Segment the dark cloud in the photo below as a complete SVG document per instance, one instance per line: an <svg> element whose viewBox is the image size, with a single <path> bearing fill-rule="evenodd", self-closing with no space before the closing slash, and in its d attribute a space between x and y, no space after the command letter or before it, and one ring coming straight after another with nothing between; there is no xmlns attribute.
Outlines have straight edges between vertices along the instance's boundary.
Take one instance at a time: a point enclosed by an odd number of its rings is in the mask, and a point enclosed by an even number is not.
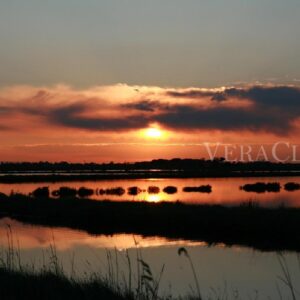
<svg viewBox="0 0 300 300"><path fill-rule="evenodd" d="M166 112L157 117L157 121L169 127L187 129L214 129L236 131L241 130L260 131L264 131L282 135L288 134L294 128L294 123L300 116L300 89L295 87L283 86L270 87L256 86L248 88L230 88L226 89L222 92L205 92L193 89L182 92L167 93L176 97L183 97L196 99L210 96L212 101L222 102L234 98L240 101L249 100L254 104L250 107L227 107L221 106L204 109L190 106L173 106L171 112Z"/></svg>
<svg viewBox="0 0 300 300"><path fill-rule="evenodd" d="M226 95L224 93L220 92L218 93L214 93L216 94L212 95L211 100L218 102L226 101L227 99Z"/></svg>
<svg viewBox="0 0 300 300"><path fill-rule="evenodd" d="M6 115L7 114L13 111L13 108L5 106L0 106L0 114Z"/></svg>
<svg viewBox="0 0 300 300"><path fill-rule="evenodd" d="M228 88L221 91L193 89L181 91L171 90L158 94L156 98L167 96L171 98L167 104L163 101L146 99L117 106L115 105L109 106L107 100L104 108L97 102L84 98L75 101L71 99L73 104L57 107L58 101L47 101L51 98L56 96L41 90L31 98L14 107L0 106L0 115L10 118L10 114L16 112L34 116L38 115L50 124L73 128L79 128L87 130L108 131L117 131L146 128L150 123L157 122L166 127L177 130L208 130L235 131L248 130L254 132L262 131L282 135L289 135L293 130L296 122L300 117L300 88L285 86L270 87L266 86L253 86L244 88ZM199 106L195 100L190 104L179 104L178 98L211 99L213 105L204 106L203 102ZM245 106L230 101L230 105L226 105L226 101L233 99L241 102L250 100L252 104ZM95 117L94 111L103 114L107 113L106 117ZM134 115L128 116L129 113L134 111ZM111 114L111 110L115 110L114 115Z"/></svg>
<svg viewBox="0 0 300 300"><path fill-rule="evenodd" d="M246 88L228 88L221 92L207 91L200 90L194 89L186 90L182 92L172 91L168 91L167 95L175 97L198 99L205 97L211 97L212 100L220 101L224 101L234 97L243 100L250 99L258 105L263 105L288 109L292 107L296 107L298 112L300 109L300 88L287 86L275 86L271 87L257 86Z"/></svg>
<svg viewBox="0 0 300 300"><path fill-rule="evenodd" d="M192 98L194 99L206 97L213 97L215 94L215 92L211 91L206 91L199 89L188 89L190 90L180 91L167 91L165 95L177 98Z"/></svg>
<svg viewBox="0 0 300 300"><path fill-rule="evenodd" d="M240 99L249 99L253 101L256 105L268 107L276 107L291 112L291 109L295 109L299 115L300 109L300 90L299 88L283 86L271 87L256 86L246 89L237 89L233 88L225 90L224 93L225 97L229 98L232 97L236 97Z"/></svg>
<svg viewBox="0 0 300 300"><path fill-rule="evenodd" d="M148 122L145 118L141 116L137 116L114 118L105 118L87 117L80 115L88 109L84 105L76 104L77 105L72 105L61 108L55 109L48 114L48 118L50 122L68 127L75 128L90 130L105 131L119 131L126 130L143 128L147 126Z"/></svg>
<svg viewBox="0 0 300 300"><path fill-rule="evenodd" d="M284 135L292 129L292 125L289 119L282 123L282 115L275 113L266 113L263 111L249 110L238 108L221 107L205 109L198 109L194 107L184 106L178 106L170 112L167 112L156 117L156 121L170 128L176 129L193 130L202 129L211 130L234 131L246 130L253 131L261 131L272 132L280 135Z"/></svg>
<svg viewBox="0 0 300 300"><path fill-rule="evenodd" d="M124 104L123 106L124 108L133 109L141 111L149 112L153 112L158 109L166 109L168 106L161 103L157 101L147 100L143 100L141 101L132 103Z"/></svg>

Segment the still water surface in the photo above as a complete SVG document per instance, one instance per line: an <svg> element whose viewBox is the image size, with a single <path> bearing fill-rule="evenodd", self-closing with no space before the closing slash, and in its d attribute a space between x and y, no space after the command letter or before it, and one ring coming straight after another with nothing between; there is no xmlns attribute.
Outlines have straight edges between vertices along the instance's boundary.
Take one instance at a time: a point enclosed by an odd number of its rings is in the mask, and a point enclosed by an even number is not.
<svg viewBox="0 0 300 300"><path fill-rule="evenodd" d="M102 200L107 199L115 201L122 201L127 200L156 202L163 201L180 201L190 203L231 204L238 204L249 201L255 201L262 205L269 206L274 206L283 205L294 207L300 207L300 190L291 192L285 191L283 187L285 183L290 182L300 183L300 177L264 177L260 178L212 178L190 179L166 179L112 180L90 181L81 182L39 183L0 184L0 192L8 194L12 191L28 194L38 187L44 186L48 186L51 192L63 186L78 188L82 186L95 190L122 187L127 191L128 187L137 186L143 191L135 196L129 195L126 193L121 196L113 195L101 195L93 194L92 199ZM247 192L240 190L240 186L250 183L255 183L257 182L277 182L281 184L282 188L280 192L271 192L263 193ZM182 189L187 186L199 186L202 185L212 185L212 193L205 193L193 192L191 193L183 192ZM178 190L176 194L167 194L163 192L163 188L167 186L176 186ZM160 188L159 194L149 194L147 190L149 186L156 186Z"/></svg>
<svg viewBox="0 0 300 300"><path fill-rule="evenodd" d="M237 290L242 299L280 299L276 286L278 285L283 295L283 299L291 299L288 291L284 285L278 278L282 274L278 261L278 253L272 252L261 252L249 248L236 246L228 247L221 245L210 246L202 242L193 242L185 240L170 240L159 237L149 237L135 236L128 234L121 234L110 236L99 235L95 236L82 231L71 230L64 228L54 228L26 225L8 218L0 219L0 246L2 250L6 250L8 243L7 236L8 224L12 230L15 246L19 245L23 264L34 264L36 269L49 259L49 246L55 244L57 255L68 275L74 272L76 276L83 278L92 272L100 272L105 275L108 269L107 258L107 251L111 251L113 261L117 252L120 278L124 275L127 279L128 269L126 264L125 253L127 248L132 262L134 276L136 276L136 259L137 247L141 250L143 258L151 267L154 274L158 274L164 264L165 266L160 289L160 294L186 295L194 285L193 276L187 260L184 256L179 257L177 253L179 247L186 247L193 261L203 295L213 295L213 289L217 292L227 290L227 294L233 295ZM300 284L300 273L298 256L295 252L284 253L296 289ZM257 292L260 298L255 298Z"/></svg>

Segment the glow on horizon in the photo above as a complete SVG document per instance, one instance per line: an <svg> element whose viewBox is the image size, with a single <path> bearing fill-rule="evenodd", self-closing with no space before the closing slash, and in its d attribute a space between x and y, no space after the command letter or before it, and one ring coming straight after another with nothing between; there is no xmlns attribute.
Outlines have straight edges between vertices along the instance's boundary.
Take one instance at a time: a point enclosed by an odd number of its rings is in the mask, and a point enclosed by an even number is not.
<svg viewBox="0 0 300 300"><path fill-rule="evenodd" d="M0 153L2 161L60 161L81 162L85 161L104 162L140 161L163 158L185 157L196 158L207 157L207 151L202 147L203 143L215 144L248 145L273 144L284 139L293 144L300 144L299 136L300 128L299 106L294 99L300 95L300 86L254 85L216 89L191 88L187 89L122 85L102 86L79 90L71 87L57 86L53 87L15 86L0 89L1 105L0 109L1 119L0 125L1 139ZM274 101L279 97L286 100L284 102ZM280 119L280 127L276 121Z"/></svg>

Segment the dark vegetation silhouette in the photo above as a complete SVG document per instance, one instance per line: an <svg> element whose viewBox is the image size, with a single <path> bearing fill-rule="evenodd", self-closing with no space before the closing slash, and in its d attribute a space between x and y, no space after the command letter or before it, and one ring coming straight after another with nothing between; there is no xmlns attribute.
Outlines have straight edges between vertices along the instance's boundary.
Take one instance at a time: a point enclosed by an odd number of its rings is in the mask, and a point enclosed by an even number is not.
<svg viewBox="0 0 300 300"><path fill-rule="evenodd" d="M70 279L65 276L51 272L41 272L37 273L31 272L27 272L24 270L18 271L2 268L0 268L0 279L1 283L0 288L0 297L2 300L25 299L61 300L63 299L82 300L98 299L115 300L133 299L129 297L122 296L106 284L96 279L88 281L77 281Z"/></svg>
<svg viewBox="0 0 300 300"><path fill-rule="evenodd" d="M197 159L185 159L175 158L170 160L162 159L158 159L149 161L130 163L104 163L100 164L94 163L76 163L60 162L56 163L44 162L35 163L27 162L11 163L13 162L4 162L0 163L0 173L5 173L5 175L0 177L0 182L6 183L21 182L44 182L86 180L117 179L130 178L134 179L141 178L180 178L215 177L255 177L262 176L266 177L271 176L300 176L300 164L292 163L277 163L265 161L247 162L229 162L222 158L217 158L213 160Z"/></svg>
<svg viewBox="0 0 300 300"><path fill-rule="evenodd" d="M93 196L94 194L99 195L109 195L120 196L124 195L126 192L125 188L120 187L104 189L98 189L95 191L92 189L85 187L81 187L77 190L76 188L65 187L61 187L57 190L52 191L52 197L74 197L78 196L82 198L87 198ZM160 188L156 186L149 186L147 190L144 190L136 186L132 186L127 189L127 195L134 195L134 196L146 191L150 194L157 194L160 192ZM48 198L50 195L49 187L39 187L29 194L36 198ZM167 186L162 190L168 194L172 194L177 193L177 187L173 186ZM208 187L204 186L203 188L204 190Z"/></svg>
<svg viewBox="0 0 300 300"><path fill-rule="evenodd" d="M132 186L134 187L129 187L128 190L128 195L137 195L143 191L138 187L136 186Z"/></svg>
<svg viewBox="0 0 300 300"><path fill-rule="evenodd" d="M177 193L177 187L173 186L166 186L163 190L164 193L169 194L173 194Z"/></svg>
<svg viewBox="0 0 300 300"><path fill-rule="evenodd" d="M300 190L300 185L299 183L289 182L284 185L284 189L287 191L293 191Z"/></svg>
<svg viewBox="0 0 300 300"><path fill-rule="evenodd" d="M53 196L63 198L72 198L76 197L77 193L77 190L75 188L65 187L61 187L57 190L54 190L52 193Z"/></svg>
<svg viewBox="0 0 300 300"><path fill-rule="evenodd" d="M40 187L36 189L30 194L34 197L37 198L49 198L50 194L49 189L48 187Z"/></svg>
<svg viewBox="0 0 300 300"><path fill-rule="evenodd" d="M121 196L126 193L125 189L121 187L115 187L117 188L101 189L98 191L98 194L103 195L112 195Z"/></svg>
<svg viewBox="0 0 300 300"><path fill-rule="evenodd" d="M266 161L244 162L230 162L221 157L213 160L199 159L183 159L179 158L167 159L156 159L149 161L145 161L129 163L126 162L122 163L116 163L112 162L108 163L79 163L57 162L53 163L47 162L0 162L0 172L30 172L28 171L37 172L58 172L62 171L67 172L94 172L112 170L122 171L139 170L145 171L146 170L193 170L191 171L204 169L213 170L217 169L221 170L248 171L273 171L277 170L284 171L300 171L300 163L281 163Z"/></svg>
<svg viewBox="0 0 300 300"><path fill-rule="evenodd" d="M185 239L201 241L205 241L210 244L217 243L223 243L227 245L244 245L263 250L293 250L300 251L300 237L299 233L300 221L300 209L284 207L270 208L260 207L256 205L227 206L215 205L199 205L185 204L178 202L166 202L154 203L134 201L115 202L109 201L97 201L76 197L63 197L58 200L51 198L37 198L20 194L14 194L8 195L0 194L0 217L10 217L19 221L32 224L58 227L62 226L74 229L85 230L91 234L108 234L121 233L138 234L146 236L161 236L173 239Z"/></svg>
<svg viewBox="0 0 300 300"><path fill-rule="evenodd" d="M84 187L80 187L78 190L78 192L77 192L79 197L83 198L90 197L93 195L94 195L94 190L89 188Z"/></svg>
<svg viewBox="0 0 300 300"><path fill-rule="evenodd" d="M211 185L201 185L203 186L191 187L184 187L183 190L185 192L195 192L206 193L210 193L212 192L212 188Z"/></svg>
<svg viewBox="0 0 300 300"><path fill-rule="evenodd" d="M250 184L245 184L239 188L247 192L265 193L266 192L280 192L281 188L281 187L280 183L274 182L268 183L260 182L256 182L258 183Z"/></svg>
<svg viewBox="0 0 300 300"><path fill-rule="evenodd" d="M74 188L66 187L60 187L59 189L52 192L52 197L74 197L78 196L82 198L87 198L92 197L95 193L96 195L119 196L123 196L127 191L122 187L117 187L105 189L97 189L94 191L93 189L85 187L80 187L78 190ZM258 182L251 184L246 184L240 187L240 189L249 192L263 193L268 192L280 192L281 188L280 184L275 182L271 183ZM135 196L142 192L146 192L149 194L156 194L160 193L160 188L156 186L148 186L147 190L144 190L136 186L128 187L127 194ZM188 193L212 193L212 185L203 185L199 186L183 187L182 191ZM48 198L50 195L49 187L39 187L29 194L36 198ZM287 191L293 191L300 190L300 184L292 182L289 182L284 185L284 189ZM163 192L171 195L177 193L178 190L176 186L166 186L163 190Z"/></svg>
<svg viewBox="0 0 300 300"><path fill-rule="evenodd" d="M149 186L147 190L149 194L156 194L160 193L160 188L156 186Z"/></svg>
<svg viewBox="0 0 300 300"><path fill-rule="evenodd" d="M94 194L94 190L85 187L81 187L77 190L73 188L67 187L60 187L59 189L52 192L52 196L57 197L74 197L77 195L82 198L85 198L90 197ZM35 198L49 198L50 194L49 187L40 187L36 189L29 195L31 195Z"/></svg>

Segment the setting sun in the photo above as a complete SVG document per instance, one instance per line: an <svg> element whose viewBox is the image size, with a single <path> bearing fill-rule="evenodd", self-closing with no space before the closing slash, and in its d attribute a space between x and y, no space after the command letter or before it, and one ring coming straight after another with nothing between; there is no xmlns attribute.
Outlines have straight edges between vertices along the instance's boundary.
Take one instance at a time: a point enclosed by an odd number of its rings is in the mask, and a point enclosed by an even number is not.
<svg viewBox="0 0 300 300"><path fill-rule="evenodd" d="M162 137L162 133L163 135L162 131L158 128L153 127L146 129L145 135L149 138L158 138Z"/></svg>

